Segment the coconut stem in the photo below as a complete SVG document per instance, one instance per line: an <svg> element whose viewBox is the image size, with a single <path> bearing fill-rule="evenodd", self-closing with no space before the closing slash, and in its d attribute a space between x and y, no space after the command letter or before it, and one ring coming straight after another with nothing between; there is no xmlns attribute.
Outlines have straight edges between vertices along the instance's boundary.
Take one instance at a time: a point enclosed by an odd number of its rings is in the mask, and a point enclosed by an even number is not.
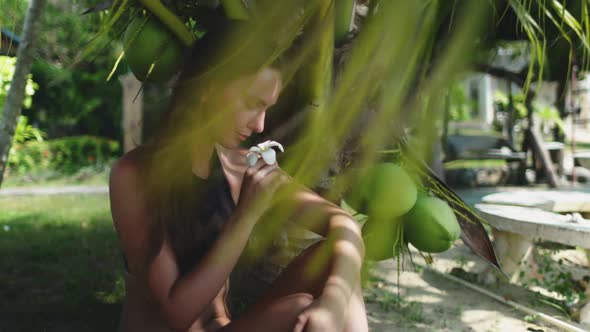
<svg viewBox="0 0 590 332"><path fill-rule="evenodd" d="M163 24L174 33L179 40L187 47L191 47L196 40L194 36L186 27L179 18L161 3L160 0L139 0L140 3L160 20L162 24Z"/></svg>

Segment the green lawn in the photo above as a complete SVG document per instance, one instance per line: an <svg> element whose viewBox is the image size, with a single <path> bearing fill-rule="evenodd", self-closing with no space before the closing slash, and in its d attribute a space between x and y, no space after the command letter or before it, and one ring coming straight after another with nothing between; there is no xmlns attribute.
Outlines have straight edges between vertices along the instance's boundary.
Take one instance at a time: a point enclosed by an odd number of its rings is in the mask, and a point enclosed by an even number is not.
<svg viewBox="0 0 590 332"><path fill-rule="evenodd" d="M15 197L0 197L0 252L4 255L0 261L0 305L0 331L112 331L116 328L120 303L125 293L121 276L122 264L111 220L108 195L57 195L53 196Z"/></svg>
<svg viewBox="0 0 590 332"><path fill-rule="evenodd" d="M506 166L506 161L502 160L454 160L444 164L444 169L453 169L474 168L500 168Z"/></svg>
<svg viewBox="0 0 590 332"><path fill-rule="evenodd" d="M582 142L577 142L576 145L576 150L577 152L590 150L590 143ZM572 150L572 143L570 142L568 142L565 147L566 151L571 152Z"/></svg>
<svg viewBox="0 0 590 332"><path fill-rule="evenodd" d="M65 186L78 185L97 186L108 185L108 181L110 170L108 167L97 169L90 167L86 167L73 174L67 175L56 172L52 173L48 172L40 174L21 175L13 174L8 174L4 177L2 185L3 188L17 187L31 187L54 186Z"/></svg>

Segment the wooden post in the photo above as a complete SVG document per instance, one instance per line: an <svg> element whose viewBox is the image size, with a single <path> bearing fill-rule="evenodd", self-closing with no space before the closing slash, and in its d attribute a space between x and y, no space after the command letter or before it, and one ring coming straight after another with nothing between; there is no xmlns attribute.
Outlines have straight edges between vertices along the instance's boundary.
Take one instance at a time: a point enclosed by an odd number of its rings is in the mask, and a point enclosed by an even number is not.
<svg viewBox="0 0 590 332"><path fill-rule="evenodd" d="M445 145L446 143L448 135L448 134L450 119L450 112L451 98L449 90L447 90L445 97L444 107L443 124L443 128L441 140ZM446 150L446 146L442 146L445 148Z"/></svg>
<svg viewBox="0 0 590 332"><path fill-rule="evenodd" d="M577 80L577 73L578 69L575 58L573 53L571 58L572 66L571 78L570 95L570 109L572 118L571 137L571 144L572 142L571 151L572 155L576 155L576 140L575 133L577 109L576 100L578 94L577 91L578 87ZM572 168L572 185L576 186L576 169L575 164ZM565 139L562 141L565 142Z"/></svg>
<svg viewBox="0 0 590 332"><path fill-rule="evenodd" d="M122 125L124 141L124 151L125 153L131 150L141 144L142 136L142 114L143 94L141 90L142 84L132 73L128 73L119 77L123 90L123 108Z"/></svg>
<svg viewBox="0 0 590 332"><path fill-rule="evenodd" d="M579 321L582 325L586 327L590 327L590 302L587 302L580 310L580 317ZM585 249L586 257L587 258L586 263L587 261L586 266L590 266L590 249ZM590 298L590 287L586 287L585 294L587 298Z"/></svg>
<svg viewBox="0 0 590 332"><path fill-rule="evenodd" d="M550 187L555 188L559 186L560 184L559 178L556 172L552 161L547 150L545 148L540 134L533 128L529 128L527 131L530 138L529 142L534 151L535 155L539 160L542 166L545 171Z"/></svg>
<svg viewBox="0 0 590 332"><path fill-rule="evenodd" d="M515 111L513 97L512 81L508 79L508 90L509 94L508 113L506 119L505 127L506 131L506 136L511 145L514 146L515 144L514 133Z"/></svg>

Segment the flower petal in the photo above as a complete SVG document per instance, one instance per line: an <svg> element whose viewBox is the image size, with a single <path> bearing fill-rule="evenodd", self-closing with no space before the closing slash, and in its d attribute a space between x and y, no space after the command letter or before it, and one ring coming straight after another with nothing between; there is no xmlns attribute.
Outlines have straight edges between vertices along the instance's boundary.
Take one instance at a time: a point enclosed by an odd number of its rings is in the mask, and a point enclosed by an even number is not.
<svg viewBox="0 0 590 332"><path fill-rule="evenodd" d="M283 146L279 143L275 141L270 141L267 145L268 148L274 147L278 147L281 151L282 152L284 152L284 150Z"/></svg>
<svg viewBox="0 0 590 332"><path fill-rule="evenodd" d="M255 165L260 157L260 156L258 153L254 152L248 152L246 156L246 160L249 166L251 167Z"/></svg>
<svg viewBox="0 0 590 332"><path fill-rule="evenodd" d="M254 146L250 148L249 151L254 152L255 152L259 153L263 151L263 149L261 149L261 148L257 146Z"/></svg>
<svg viewBox="0 0 590 332"><path fill-rule="evenodd" d="M274 149L270 149L269 147L269 149L262 152L261 153L263 159L267 165L271 165L275 163L276 161L276 152Z"/></svg>
<svg viewBox="0 0 590 332"><path fill-rule="evenodd" d="M267 140L267 141L257 144L257 145L260 149L265 150L268 148L268 144L273 141L269 140Z"/></svg>

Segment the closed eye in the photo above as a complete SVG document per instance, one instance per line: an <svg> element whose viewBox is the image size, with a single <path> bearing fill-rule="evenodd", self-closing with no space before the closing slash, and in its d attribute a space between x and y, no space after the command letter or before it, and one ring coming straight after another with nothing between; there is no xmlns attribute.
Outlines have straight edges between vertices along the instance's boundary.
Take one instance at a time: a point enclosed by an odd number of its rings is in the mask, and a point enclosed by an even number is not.
<svg viewBox="0 0 590 332"><path fill-rule="evenodd" d="M256 98L248 98L246 102L246 107L249 109L254 110L258 110L263 109L267 107L267 105L262 99Z"/></svg>

